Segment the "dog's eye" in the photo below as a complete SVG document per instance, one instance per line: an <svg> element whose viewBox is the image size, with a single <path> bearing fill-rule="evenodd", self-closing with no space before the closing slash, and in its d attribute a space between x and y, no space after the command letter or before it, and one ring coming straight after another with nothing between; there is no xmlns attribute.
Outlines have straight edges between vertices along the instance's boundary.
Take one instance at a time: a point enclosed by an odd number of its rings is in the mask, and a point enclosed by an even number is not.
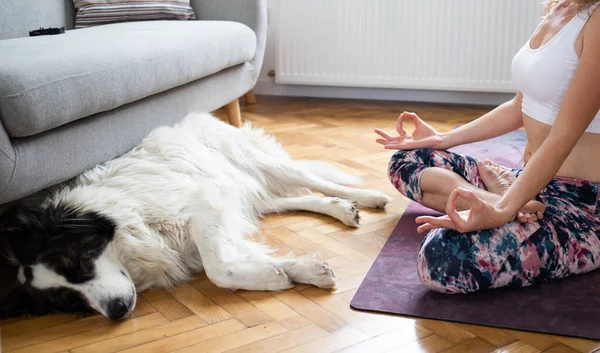
<svg viewBox="0 0 600 353"><path fill-rule="evenodd" d="M120 272L123 276L127 277L125 273L123 273L125 272L121 270Z"/></svg>

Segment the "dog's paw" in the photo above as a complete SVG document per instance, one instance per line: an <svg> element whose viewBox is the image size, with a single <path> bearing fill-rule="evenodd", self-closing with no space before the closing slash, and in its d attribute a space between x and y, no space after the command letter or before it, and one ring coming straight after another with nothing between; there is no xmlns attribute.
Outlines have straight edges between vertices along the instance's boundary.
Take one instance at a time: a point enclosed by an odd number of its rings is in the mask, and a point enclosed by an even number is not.
<svg viewBox="0 0 600 353"><path fill-rule="evenodd" d="M335 275L333 271L329 265L325 262L321 262L315 272L314 282L312 284L320 288L328 289L336 287Z"/></svg>
<svg viewBox="0 0 600 353"><path fill-rule="evenodd" d="M265 282L265 290L270 291L280 291L292 288L294 287L294 284L287 274L283 268L274 268L275 274L276 272L276 277L274 277L269 281Z"/></svg>
<svg viewBox="0 0 600 353"><path fill-rule="evenodd" d="M331 205L335 208L333 212L334 217L336 218L346 225L352 227L358 227L360 222L360 216L359 211L356 203L349 200L338 198L333 196L330 201Z"/></svg>
<svg viewBox="0 0 600 353"><path fill-rule="evenodd" d="M234 290L240 289L245 290L272 291L280 291L292 288L294 287L294 283L283 268L273 266L267 263L259 263L249 262L238 268L227 271L227 279L216 282L213 280L218 286Z"/></svg>
<svg viewBox="0 0 600 353"><path fill-rule="evenodd" d="M375 190L363 190L360 195L355 198L356 203L361 207L370 208L381 209L385 207L391 200L389 196L382 192Z"/></svg>
<svg viewBox="0 0 600 353"><path fill-rule="evenodd" d="M326 289L334 288L336 286L335 275L333 271L326 262L321 261L314 256L310 257L304 257L299 259L285 269L290 278L297 283L309 284Z"/></svg>

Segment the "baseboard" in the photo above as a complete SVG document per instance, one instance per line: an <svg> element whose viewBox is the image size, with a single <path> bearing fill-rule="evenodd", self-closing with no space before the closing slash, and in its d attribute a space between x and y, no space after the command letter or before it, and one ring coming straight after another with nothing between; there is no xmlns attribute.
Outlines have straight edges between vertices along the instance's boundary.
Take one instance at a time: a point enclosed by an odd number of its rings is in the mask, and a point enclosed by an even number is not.
<svg viewBox="0 0 600 353"><path fill-rule="evenodd" d="M266 79L260 78L254 89L254 94L277 96L310 97L335 98L342 99L356 99L375 100L431 103L497 106L513 98L514 94L500 93L466 92L444 91L414 90L370 88L334 87L326 86L288 85L282 85Z"/></svg>

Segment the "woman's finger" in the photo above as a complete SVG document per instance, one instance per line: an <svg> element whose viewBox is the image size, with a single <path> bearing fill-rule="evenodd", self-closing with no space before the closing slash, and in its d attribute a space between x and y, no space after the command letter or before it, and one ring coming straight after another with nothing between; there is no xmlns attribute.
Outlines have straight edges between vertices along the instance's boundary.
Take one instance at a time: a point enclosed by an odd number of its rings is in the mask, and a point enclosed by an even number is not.
<svg viewBox="0 0 600 353"><path fill-rule="evenodd" d="M374 132L382 137L387 140L394 140L395 138L383 131L384 130L379 129L375 129Z"/></svg>
<svg viewBox="0 0 600 353"><path fill-rule="evenodd" d="M444 218L448 219L449 218L445 215L443 216L438 217L430 216L420 216L416 217L415 222L418 224L428 223L437 222L439 219Z"/></svg>
<svg viewBox="0 0 600 353"><path fill-rule="evenodd" d="M423 122L418 116L416 113L412 112L406 112L402 114L402 117L409 120L416 126L418 126L422 124Z"/></svg>
<svg viewBox="0 0 600 353"><path fill-rule="evenodd" d="M423 224L419 228L427 230L437 228L456 229L456 228L452 221L446 216L436 217L426 216L416 217L416 224Z"/></svg>
<svg viewBox="0 0 600 353"><path fill-rule="evenodd" d="M400 137L403 137L407 135L407 134L403 127L403 124L405 113L401 114L397 121L396 129Z"/></svg>
<svg viewBox="0 0 600 353"><path fill-rule="evenodd" d="M412 139L414 138L410 138L403 141L402 142L405 146L406 149L412 149L429 148L433 148L435 144L435 140L434 142L432 138L426 138L418 140Z"/></svg>
<svg viewBox="0 0 600 353"><path fill-rule="evenodd" d="M450 213L454 213L457 212L456 209L456 199L458 195L458 189L454 189L452 193L449 196L447 202L445 211L448 216L450 216Z"/></svg>
<svg viewBox="0 0 600 353"><path fill-rule="evenodd" d="M457 188L457 195L462 199L468 202L470 206L475 207L484 206L484 202L471 191L466 189L460 188Z"/></svg>
<svg viewBox="0 0 600 353"><path fill-rule="evenodd" d="M457 229L465 227L467 222L462 218L456 208L456 203L459 196L460 191L457 187L452 193L448 199L446 209L446 213Z"/></svg>
<svg viewBox="0 0 600 353"><path fill-rule="evenodd" d="M385 145L385 149L405 150L415 149L414 148L410 143L404 142L390 142L386 144Z"/></svg>
<svg viewBox="0 0 600 353"><path fill-rule="evenodd" d="M426 232L431 230L440 228L441 227L428 223L422 225L417 228L417 232L420 233Z"/></svg>
<svg viewBox="0 0 600 353"><path fill-rule="evenodd" d="M409 136L405 138L401 138L394 141L387 141L386 148L391 149L395 149L408 150L424 148L432 148L434 145L432 138L427 138L420 140L415 140Z"/></svg>
<svg viewBox="0 0 600 353"><path fill-rule="evenodd" d="M482 215L486 207L486 203L482 200L473 192L469 190L461 188L458 188L458 197L466 201L469 206L470 211L469 218L464 224L465 226L471 220L473 216L478 215Z"/></svg>

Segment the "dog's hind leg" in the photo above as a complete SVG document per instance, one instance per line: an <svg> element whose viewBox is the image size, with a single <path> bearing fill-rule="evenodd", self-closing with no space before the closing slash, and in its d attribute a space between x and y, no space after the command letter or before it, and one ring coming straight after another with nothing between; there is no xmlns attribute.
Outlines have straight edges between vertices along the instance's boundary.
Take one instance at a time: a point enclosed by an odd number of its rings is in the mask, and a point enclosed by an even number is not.
<svg viewBox="0 0 600 353"><path fill-rule="evenodd" d="M263 171L269 176L269 180L272 185L278 185L281 190L288 190L290 187L295 188L306 188L318 191L327 196L335 197L355 201L359 206L369 208L384 208L387 203L391 200L385 193L375 190L355 188L342 185L335 182L338 177L328 180L324 176L332 173L328 170L312 170L324 164L310 164L289 160L283 164L279 164L275 162L269 163L265 163L261 160ZM332 166L327 166L328 169L332 169ZM338 174L343 172L339 171Z"/></svg>
<svg viewBox="0 0 600 353"><path fill-rule="evenodd" d="M359 213L354 202L336 197L324 197L313 195L283 198L276 198L268 202L269 209L264 213L276 213L290 211L306 211L328 215L339 220L347 226L358 227L360 219Z"/></svg>

